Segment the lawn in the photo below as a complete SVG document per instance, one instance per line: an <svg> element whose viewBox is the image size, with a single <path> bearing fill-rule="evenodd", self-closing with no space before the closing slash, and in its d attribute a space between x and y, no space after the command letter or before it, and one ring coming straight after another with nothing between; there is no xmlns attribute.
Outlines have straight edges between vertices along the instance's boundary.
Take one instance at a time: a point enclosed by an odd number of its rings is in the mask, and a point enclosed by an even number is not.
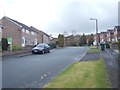
<svg viewBox="0 0 120 90"><path fill-rule="evenodd" d="M109 79L108 79L104 64L104 61L102 60L97 60L99 61L87 62L77 62L73 64L69 67L62 73L50 83L44 87L47 88L110 88Z"/></svg>
<svg viewBox="0 0 120 90"><path fill-rule="evenodd" d="M88 49L88 53L95 53L100 52L100 48L96 49L98 48L95 46L90 46L89 51Z"/></svg>

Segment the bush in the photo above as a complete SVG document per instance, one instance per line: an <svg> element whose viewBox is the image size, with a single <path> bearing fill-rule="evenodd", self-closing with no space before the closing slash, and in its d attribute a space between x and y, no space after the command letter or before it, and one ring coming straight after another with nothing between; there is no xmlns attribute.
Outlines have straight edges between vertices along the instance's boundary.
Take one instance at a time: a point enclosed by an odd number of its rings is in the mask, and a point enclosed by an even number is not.
<svg viewBox="0 0 120 90"><path fill-rule="evenodd" d="M57 44L55 43L51 43L49 44L48 44L51 48L52 49L57 47Z"/></svg>
<svg viewBox="0 0 120 90"><path fill-rule="evenodd" d="M2 42L1 40L2 44L2 50L7 50L8 48L8 42L6 38L2 38Z"/></svg>
<svg viewBox="0 0 120 90"><path fill-rule="evenodd" d="M17 45L14 45L12 48L13 51L17 51L22 50L22 47Z"/></svg>
<svg viewBox="0 0 120 90"><path fill-rule="evenodd" d="M120 53L120 38L118 41L118 47Z"/></svg>

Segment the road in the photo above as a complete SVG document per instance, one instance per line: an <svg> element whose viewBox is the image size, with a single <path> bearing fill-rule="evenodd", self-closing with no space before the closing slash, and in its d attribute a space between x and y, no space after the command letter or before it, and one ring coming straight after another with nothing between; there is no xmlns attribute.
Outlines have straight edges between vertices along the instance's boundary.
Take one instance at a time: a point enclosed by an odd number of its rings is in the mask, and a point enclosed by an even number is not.
<svg viewBox="0 0 120 90"><path fill-rule="evenodd" d="M85 55L88 49L87 47L64 47L66 48L53 49L50 53L42 54L32 55L21 57L14 56L4 57L2 60L2 84L3 88L41 88L52 80L66 68L71 64L77 61L79 61L82 56Z"/></svg>

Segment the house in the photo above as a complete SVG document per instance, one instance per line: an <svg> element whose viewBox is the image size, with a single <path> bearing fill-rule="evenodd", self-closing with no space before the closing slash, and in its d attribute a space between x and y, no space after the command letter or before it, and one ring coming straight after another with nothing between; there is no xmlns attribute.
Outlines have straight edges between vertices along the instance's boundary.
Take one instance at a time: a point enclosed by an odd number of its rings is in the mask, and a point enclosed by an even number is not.
<svg viewBox="0 0 120 90"><path fill-rule="evenodd" d="M30 28L33 30L37 32L37 43L43 43L43 32L39 30L32 26Z"/></svg>
<svg viewBox="0 0 120 90"><path fill-rule="evenodd" d="M107 41L110 42L114 41L114 30L112 29L108 29L107 32Z"/></svg>
<svg viewBox="0 0 120 90"><path fill-rule="evenodd" d="M58 38L52 38L50 42L51 43L57 43L58 42Z"/></svg>
<svg viewBox="0 0 120 90"><path fill-rule="evenodd" d="M2 35L2 31L3 27L0 23L0 47L1 45Z"/></svg>
<svg viewBox="0 0 120 90"><path fill-rule="evenodd" d="M44 32L42 30L42 33L43 37L42 42L45 43L49 44L50 42L50 36Z"/></svg>
<svg viewBox="0 0 120 90"><path fill-rule="evenodd" d="M3 27L0 23L0 42L2 38L2 31Z"/></svg>
<svg viewBox="0 0 120 90"><path fill-rule="evenodd" d="M99 45L100 43L100 33L96 34L98 35L94 34L94 40L93 45L97 45L97 41Z"/></svg>
<svg viewBox="0 0 120 90"><path fill-rule="evenodd" d="M71 35L64 38L64 45L67 46L72 46L70 45L74 44L74 39L73 35Z"/></svg>
<svg viewBox="0 0 120 90"><path fill-rule="evenodd" d="M100 43L105 43L107 40L107 32L101 32L99 36L100 36Z"/></svg>
<svg viewBox="0 0 120 90"><path fill-rule="evenodd" d="M0 21L1 23L2 21L2 26L6 27L4 29L3 27L2 33L2 37L5 38L10 38L8 37L12 38L12 45L14 46L15 45L25 47L25 46L36 45L37 43L37 32L36 31L31 29L31 28L24 24L12 19L8 17L4 16Z"/></svg>
<svg viewBox="0 0 120 90"><path fill-rule="evenodd" d="M42 31L35 28L36 27L31 26L30 28L35 31L37 32L37 39L38 43L45 43L49 44L50 42L50 35L49 35Z"/></svg>
<svg viewBox="0 0 120 90"><path fill-rule="evenodd" d="M114 29L114 42L118 42L118 39L120 39L120 26L115 26Z"/></svg>
<svg viewBox="0 0 120 90"><path fill-rule="evenodd" d="M71 35L64 38L64 45L67 46L79 45L80 41L80 35L74 35L76 36Z"/></svg>

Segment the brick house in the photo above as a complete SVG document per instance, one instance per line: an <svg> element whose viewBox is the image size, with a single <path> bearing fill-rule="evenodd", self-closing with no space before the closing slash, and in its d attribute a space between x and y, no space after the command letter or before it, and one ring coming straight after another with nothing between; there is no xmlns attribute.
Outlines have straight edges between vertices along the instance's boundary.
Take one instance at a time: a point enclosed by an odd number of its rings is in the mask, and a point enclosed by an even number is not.
<svg viewBox="0 0 120 90"><path fill-rule="evenodd" d="M35 31L37 32L37 39L38 43L45 43L49 44L50 42L50 36L44 32L35 28L36 27L31 26L30 28Z"/></svg>
<svg viewBox="0 0 120 90"><path fill-rule="evenodd" d="M114 41L114 30L112 29L108 29L107 32L107 41L110 42Z"/></svg>
<svg viewBox="0 0 120 90"><path fill-rule="evenodd" d="M52 38L50 42L51 43L57 43L58 42L58 38Z"/></svg>
<svg viewBox="0 0 120 90"><path fill-rule="evenodd" d="M0 47L1 45L2 35L2 31L3 27L0 23Z"/></svg>
<svg viewBox="0 0 120 90"><path fill-rule="evenodd" d="M118 39L120 39L120 26L115 26L114 29L114 42L118 42Z"/></svg>
<svg viewBox="0 0 120 90"><path fill-rule="evenodd" d="M32 26L30 28L35 31L37 32L37 43L43 43L43 35L42 31L39 30Z"/></svg>
<svg viewBox="0 0 120 90"><path fill-rule="evenodd" d="M0 20L2 26L6 27L4 29L3 27L2 33L2 37L5 38L11 37L12 39L12 45L14 46L15 45L24 47L30 45L36 45L37 43L37 32L31 29L31 28L24 24L12 19L5 16Z"/></svg>
<svg viewBox="0 0 120 90"><path fill-rule="evenodd" d="M64 45L66 46L79 45L80 41L80 35L74 35L76 36L71 35L64 38Z"/></svg>
<svg viewBox="0 0 120 90"><path fill-rule="evenodd" d="M100 44L100 33L98 33L97 35L96 34L94 34L94 42L93 42L94 45L97 45L97 42L98 42L98 44ZM98 36L97 35L98 35Z"/></svg>
<svg viewBox="0 0 120 90"><path fill-rule="evenodd" d="M101 32L100 35L100 43L105 43L107 40L107 32Z"/></svg>
<svg viewBox="0 0 120 90"><path fill-rule="evenodd" d="M42 35L43 37L42 42L45 43L49 44L50 42L50 36L44 32L42 30L41 33L42 31Z"/></svg>

